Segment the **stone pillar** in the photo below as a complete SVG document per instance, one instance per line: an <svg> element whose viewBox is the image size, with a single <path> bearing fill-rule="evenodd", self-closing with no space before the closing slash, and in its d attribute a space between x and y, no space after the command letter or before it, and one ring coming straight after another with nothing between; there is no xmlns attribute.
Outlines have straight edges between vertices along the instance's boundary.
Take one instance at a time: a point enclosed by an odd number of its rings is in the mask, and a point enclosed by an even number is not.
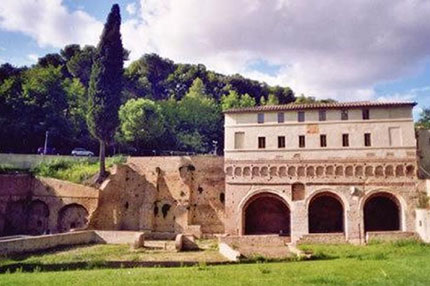
<svg viewBox="0 0 430 286"><path fill-rule="evenodd" d="M308 234L308 210L306 209L305 200L302 200L298 201L292 202L291 207L291 241L292 243L296 243L303 235Z"/></svg>

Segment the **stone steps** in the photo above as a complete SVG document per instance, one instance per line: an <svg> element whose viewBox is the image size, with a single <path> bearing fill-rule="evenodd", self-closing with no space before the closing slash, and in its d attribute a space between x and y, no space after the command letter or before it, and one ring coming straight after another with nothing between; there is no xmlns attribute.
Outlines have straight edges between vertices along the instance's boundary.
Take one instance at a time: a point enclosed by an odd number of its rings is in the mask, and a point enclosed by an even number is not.
<svg viewBox="0 0 430 286"><path fill-rule="evenodd" d="M311 234L307 234L302 236L297 242L297 244L342 244L347 243L344 233L313 233Z"/></svg>
<svg viewBox="0 0 430 286"><path fill-rule="evenodd" d="M287 245L290 241L290 237L282 237L278 235L247 235L243 236L228 236L220 237L220 242L226 243L233 249L239 251L242 257L247 258L251 258L261 256L265 258L274 259L279 259L291 257L293 254L289 249Z"/></svg>
<svg viewBox="0 0 430 286"><path fill-rule="evenodd" d="M147 248L157 249L168 250L176 250L175 245L175 241L167 240L145 240L144 243L144 247Z"/></svg>
<svg viewBox="0 0 430 286"><path fill-rule="evenodd" d="M400 240L415 239L419 239L418 235L414 232L398 231L375 231L371 232L367 232L366 235L366 241L368 242L372 240L381 241L391 241Z"/></svg>

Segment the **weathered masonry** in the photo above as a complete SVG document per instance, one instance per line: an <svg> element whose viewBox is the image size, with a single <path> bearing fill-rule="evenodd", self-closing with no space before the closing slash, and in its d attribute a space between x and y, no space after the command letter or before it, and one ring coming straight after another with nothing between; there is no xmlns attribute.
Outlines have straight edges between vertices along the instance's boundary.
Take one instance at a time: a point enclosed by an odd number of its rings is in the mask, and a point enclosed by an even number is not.
<svg viewBox="0 0 430 286"><path fill-rule="evenodd" d="M335 239L359 243L364 242L367 235L377 232L415 232L415 210L418 198L417 151L412 111L415 102L351 102L349 103L299 104L268 106L228 110L225 114L225 140L226 210L225 231L231 235L278 234L291 237L292 242L314 235L328 234Z"/></svg>

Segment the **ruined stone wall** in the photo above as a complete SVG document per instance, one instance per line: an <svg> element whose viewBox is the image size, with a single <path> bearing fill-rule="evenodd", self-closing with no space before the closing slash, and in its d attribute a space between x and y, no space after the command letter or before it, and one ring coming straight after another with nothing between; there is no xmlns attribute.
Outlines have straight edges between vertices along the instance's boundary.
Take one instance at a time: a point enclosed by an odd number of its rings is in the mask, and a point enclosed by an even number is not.
<svg viewBox="0 0 430 286"><path fill-rule="evenodd" d="M0 175L0 236L8 235L25 234L39 235L39 234L63 232L73 229L86 228L91 214L96 209L98 198L98 190L84 186L54 179L42 178L36 178L29 174Z"/></svg>
<svg viewBox="0 0 430 286"><path fill-rule="evenodd" d="M223 223L224 219L224 194L225 184L223 167L224 163L223 158L206 156L197 157L133 157L129 158L126 165L115 167L108 179L101 187L99 206L92 219L91 226L96 229L135 230L147 230L155 232L183 233L200 231L207 234L224 233Z"/></svg>

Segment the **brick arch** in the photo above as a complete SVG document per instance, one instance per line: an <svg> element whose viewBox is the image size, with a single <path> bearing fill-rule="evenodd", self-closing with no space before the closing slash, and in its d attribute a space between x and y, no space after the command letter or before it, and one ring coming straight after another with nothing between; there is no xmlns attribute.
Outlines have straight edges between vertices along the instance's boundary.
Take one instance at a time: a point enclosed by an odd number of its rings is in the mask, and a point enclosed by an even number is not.
<svg viewBox="0 0 430 286"><path fill-rule="evenodd" d="M328 191L322 191L312 196L309 200L307 205L308 213L308 219L309 233L340 233L345 231L345 209L344 204L341 198L336 194L332 192Z"/></svg>
<svg viewBox="0 0 430 286"><path fill-rule="evenodd" d="M407 212L406 213L407 208L407 204L405 199L399 194L394 192L388 188L376 188L369 191L360 199L359 204L359 209L362 215L363 221L363 225L362 230L365 231L364 220L364 207L369 198L380 195L385 196L392 199L398 205L399 211L399 222L400 224L399 229L403 231L406 226Z"/></svg>
<svg viewBox="0 0 430 286"><path fill-rule="evenodd" d="M29 234L34 235L39 235L51 232L48 227L49 221L49 217L50 213L48 205L44 202L40 200L33 200L28 207L27 216L27 229Z"/></svg>
<svg viewBox="0 0 430 286"><path fill-rule="evenodd" d="M27 202L24 200L19 200L17 201L11 201L7 203L6 208L5 214L3 234L7 236L9 235L26 234L27 210Z"/></svg>
<svg viewBox="0 0 430 286"><path fill-rule="evenodd" d="M77 203L73 203L65 206L60 209L58 217L58 228L59 232L66 232L72 229L83 229L87 227L88 223L88 219L89 213L85 207Z"/></svg>
<svg viewBox="0 0 430 286"><path fill-rule="evenodd" d="M254 195L247 200L242 209L242 220L243 224L242 229L242 233L246 235L253 235L276 234L290 235L290 210L286 201L280 196L270 192L261 192Z"/></svg>
<svg viewBox="0 0 430 286"><path fill-rule="evenodd" d="M242 176L242 168L238 167L235 167L234 172L234 176L238 176L236 177Z"/></svg>
<svg viewBox="0 0 430 286"><path fill-rule="evenodd" d="M394 176L394 167L391 165L387 165L385 168L385 176Z"/></svg>
<svg viewBox="0 0 430 286"><path fill-rule="evenodd" d="M377 191L367 196L363 201L363 207L362 207L364 223L364 232L373 231L396 231L402 229L402 206L400 200L393 194L388 192L382 191Z"/></svg>

